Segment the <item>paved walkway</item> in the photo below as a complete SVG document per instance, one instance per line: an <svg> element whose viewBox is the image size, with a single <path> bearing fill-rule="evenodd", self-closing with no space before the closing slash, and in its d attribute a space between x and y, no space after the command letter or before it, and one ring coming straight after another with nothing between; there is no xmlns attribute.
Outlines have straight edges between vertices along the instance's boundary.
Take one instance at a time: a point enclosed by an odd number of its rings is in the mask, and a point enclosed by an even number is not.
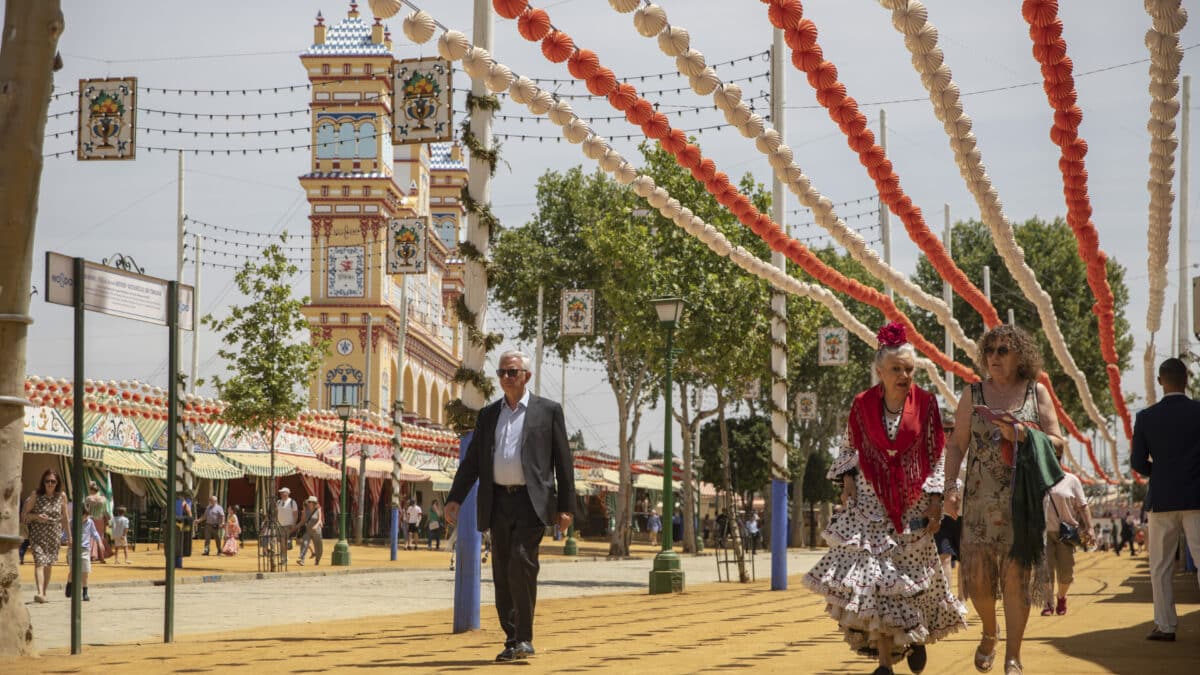
<svg viewBox="0 0 1200 675"><path fill-rule="evenodd" d="M491 663L502 639L492 608L484 607L482 631L450 635L451 611L444 609L406 613L415 600L449 596L448 573L392 572L374 594L346 596L337 601L312 600L301 583L341 587L376 575L232 582L188 586L220 593L197 611L211 624L227 627L266 602L275 610L263 619L274 625L218 633L182 635L172 646L139 639L139 645L87 646L82 657L71 657L58 647L40 658L19 660L12 672L133 672L247 673L388 672L464 672L501 667L521 667L526 672L630 672L685 673L752 669L756 672L819 673L870 673L874 665L847 651L818 598L801 588L794 576L789 591L771 592L765 580L752 584L695 584L705 569L713 569L713 558L688 558L689 591L677 596L649 596L644 592L648 561L594 562L545 566L536 635L537 657L516 666L496 666ZM1141 673L1191 675L1200 663L1200 594L1194 576L1178 575L1175 580L1181 620L1177 643L1148 643L1142 638L1150 630L1152 613L1146 559L1097 553L1081 555L1067 617L1031 617L1025 648L1026 673ZM970 629L930 648L929 675L970 673L971 656L980 631L973 616ZM367 604L369 612L356 619L311 621L299 618L300 608L314 606L330 618L339 606ZM111 590L98 592L84 620L110 616ZM799 552L789 565L797 575L814 556ZM151 615L161 617L161 601L144 608ZM579 597L581 588L602 594L583 597ZM48 628L35 614L35 628ZM54 605L30 607L38 613Z"/></svg>

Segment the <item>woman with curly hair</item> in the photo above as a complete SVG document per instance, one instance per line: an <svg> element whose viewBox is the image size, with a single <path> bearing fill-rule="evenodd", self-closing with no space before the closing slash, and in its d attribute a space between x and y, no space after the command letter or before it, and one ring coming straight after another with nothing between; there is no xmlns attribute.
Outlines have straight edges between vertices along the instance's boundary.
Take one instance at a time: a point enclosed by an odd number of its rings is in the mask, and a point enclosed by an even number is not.
<svg viewBox="0 0 1200 675"><path fill-rule="evenodd" d="M904 656L912 673L921 673L927 662L926 645L966 627L964 605L953 595L932 537L941 524L942 510L944 436L937 398L914 384L915 352L900 324L890 324L879 332L875 368L881 383L857 395L850 412L845 443L828 476L842 481L845 509L832 520L824 535L831 548L802 580L806 586L826 598L828 613L836 620L851 648L868 655L877 655L879 665L873 675L893 675L893 660Z"/></svg>
<svg viewBox="0 0 1200 675"><path fill-rule="evenodd" d="M1064 475L1053 454L1065 445L1049 394L1037 380L1041 371L1041 358L1036 342L1028 333L1008 324L990 329L978 342L980 353L977 362L986 369L986 379L963 389L955 415L955 428L946 446L946 514L962 518L960 549L960 587L979 613L983 629L982 639L975 652L974 665L979 672L988 672L994 663L999 636L995 600L1003 599L1007 638L1004 663L1006 675L1021 675L1020 649L1031 606L1040 601L1044 582L1044 531L1043 494ZM961 496L955 484L965 455L967 461Z"/></svg>

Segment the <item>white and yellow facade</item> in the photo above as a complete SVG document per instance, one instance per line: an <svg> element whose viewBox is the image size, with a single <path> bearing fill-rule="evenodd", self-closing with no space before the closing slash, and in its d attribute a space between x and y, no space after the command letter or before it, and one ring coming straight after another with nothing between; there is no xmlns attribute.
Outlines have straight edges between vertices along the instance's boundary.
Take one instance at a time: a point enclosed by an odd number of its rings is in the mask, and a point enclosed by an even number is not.
<svg viewBox="0 0 1200 675"><path fill-rule="evenodd" d="M312 150L310 171L299 178L309 202L312 238L310 304L304 308L314 334L329 340L332 347L310 392L310 407L326 410L344 398L387 416L394 400L402 399L407 417L420 423L445 424L445 404L459 396L459 386L451 381L462 360L462 337L453 306L463 291L462 265L455 256L465 213L458 198L468 178L466 167L454 157L449 145L391 145L393 55L390 35L377 19L370 25L352 3L345 19L328 28L318 14L313 44L300 58L312 85ZM386 270L387 227L390 218L429 216L429 260L425 274L392 277ZM403 343L405 352L397 369L397 352ZM401 325L407 324L406 340L400 340Z"/></svg>

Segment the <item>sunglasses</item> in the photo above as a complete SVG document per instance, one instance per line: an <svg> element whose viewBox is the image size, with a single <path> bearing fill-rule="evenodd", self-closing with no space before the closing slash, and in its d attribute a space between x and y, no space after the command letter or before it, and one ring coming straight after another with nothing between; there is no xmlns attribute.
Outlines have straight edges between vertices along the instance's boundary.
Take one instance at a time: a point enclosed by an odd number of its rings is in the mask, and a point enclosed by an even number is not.
<svg viewBox="0 0 1200 675"><path fill-rule="evenodd" d="M51 479L46 479L43 484L56 484L58 481L55 479L49 478Z"/></svg>
<svg viewBox="0 0 1200 675"><path fill-rule="evenodd" d="M511 368L505 369L501 368L496 371L497 376L502 378L505 377L514 378L518 377L521 373L526 372L524 369L516 368Z"/></svg>
<svg viewBox="0 0 1200 675"><path fill-rule="evenodd" d="M994 353L1002 357L1006 356L1013 350L1009 347L1005 345L997 347L991 347L985 348L984 353L985 356L989 356Z"/></svg>

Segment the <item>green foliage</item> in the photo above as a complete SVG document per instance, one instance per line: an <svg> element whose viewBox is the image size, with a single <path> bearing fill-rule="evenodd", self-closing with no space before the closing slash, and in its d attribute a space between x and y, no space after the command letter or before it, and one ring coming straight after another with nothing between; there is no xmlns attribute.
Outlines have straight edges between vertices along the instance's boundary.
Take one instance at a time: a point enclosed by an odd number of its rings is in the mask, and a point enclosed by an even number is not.
<svg viewBox="0 0 1200 675"><path fill-rule="evenodd" d="M764 415L726 419L726 424L729 440L729 455L731 464L737 467L733 477L735 490L756 490L770 482L770 461L771 433L769 421ZM699 475L700 480L718 486L724 485L724 466L722 458L719 421L713 420L702 426L700 434L700 456L703 462Z"/></svg>
<svg viewBox="0 0 1200 675"><path fill-rule="evenodd" d="M208 314L201 321L221 336L223 347L217 352L226 362L230 377L213 377L220 396L228 404L222 417L235 427L268 430L272 438L282 423L295 418L308 402L307 386L316 375L329 348L328 340L309 340L309 323L300 311L309 298L296 299L287 280L298 273L298 268L289 262L281 246L288 240L285 232L278 243L264 249L259 260L248 261L235 277L238 290L249 300L245 306L231 306L229 316L219 320Z"/></svg>
<svg viewBox="0 0 1200 675"><path fill-rule="evenodd" d="M583 433L581 429L577 429L568 436L568 441L573 453L578 453L582 451L587 451L588 449Z"/></svg>
<svg viewBox="0 0 1200 675"><path fill-rule="evenodd" d="M832 462L832 456L826 450L818 450L810 455L805 465L805 470L803 478L803 499L810 504L822 503L835 501L839 497L839 492L832 481L826 477Z"/></svg>
<svg viewBox="0 0 1200 675"><path fill-rule="evenodd" d="M1100 351L1098 320L1092 309L1095 300L1087 285L1086 266L1080 257L1073 233L1061 217L1049 222L1034 218L1014 227L1016 239L1025 252L1025 260L1034 271L1040 284L1052 299L1060 328L1076 363L1086 376L1094 400L1103 414L1113 413L1113 403L1107 387L1107 377ZM1073 381L1067 377L1051 351L1034 304L1023 295L996 251L989 230L983 223L973 220L956 223L952 229L952 249L956 264L982 288L982 266L990 266L993 303L1004 319L1008 308L1013 309L1017 325L1031 331L1042 347L1045 369L1068 413L1080 428L1091 428ZM1124 281L1125 269L1111 256L1107 262L1108 278L1115 300L1115 327L1117 352L1121 370L1128 370L1133 340L1125 313L1130 295ZM954 306L954 315L969 337L978 338L984 331L981 317L964 301L958 300ZM913 308L909 313L919 330L927 337L936 340L944 331L933 315ZM942 281L925 258L920 259L914 281L931 293L942 289ZM959 354L959 362L972 363L969 357Z"/></svg>

